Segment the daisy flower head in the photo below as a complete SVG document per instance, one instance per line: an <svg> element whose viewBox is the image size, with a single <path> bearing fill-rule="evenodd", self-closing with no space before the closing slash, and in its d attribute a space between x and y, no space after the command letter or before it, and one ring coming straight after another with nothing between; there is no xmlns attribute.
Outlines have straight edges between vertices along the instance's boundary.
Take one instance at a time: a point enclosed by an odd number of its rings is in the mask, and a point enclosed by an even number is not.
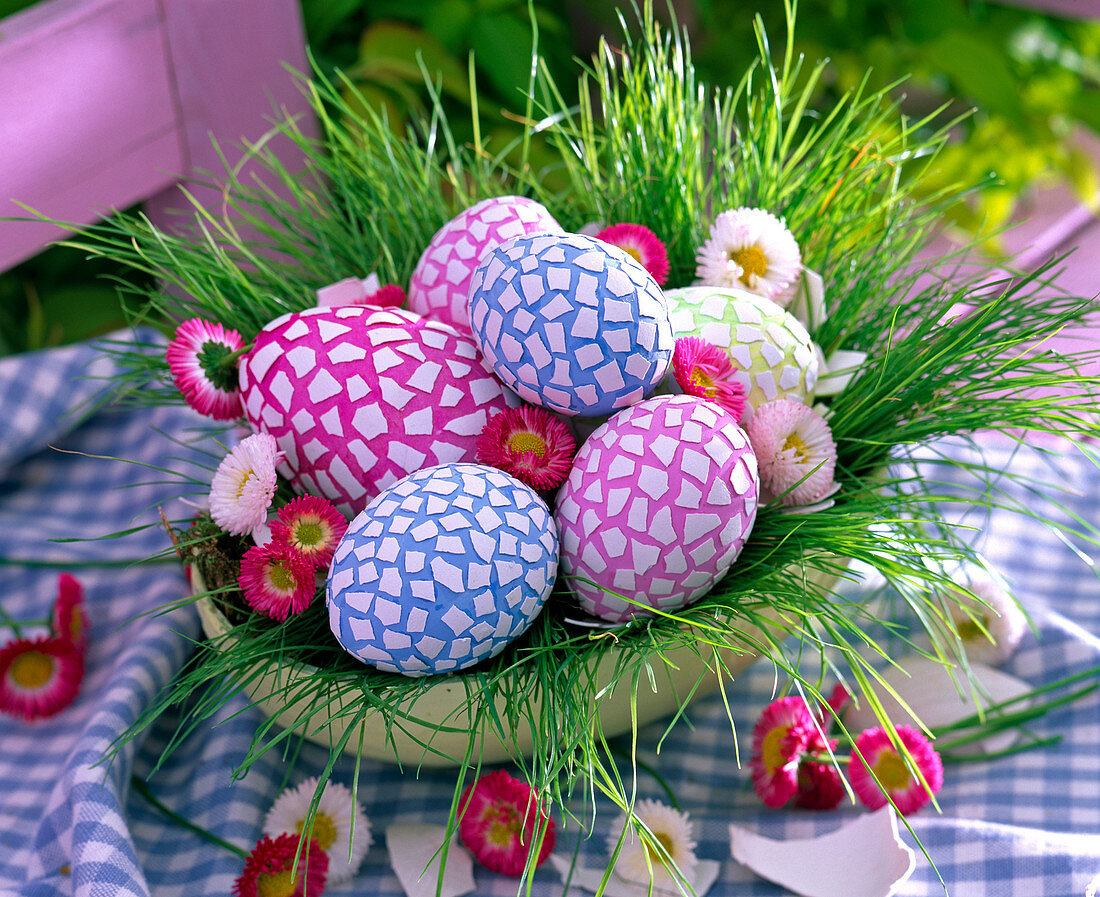
<svg viewBox="0 0 1100 897"><path fill-rule="evenodd" d="M800 402L790 399L780 399L759 405L746 427L750 442L757 458L762 482L785 505L811 505L824 499L836 489L835 477L836 447L829 426L817 412Z"/></svg>
<svg viewBox="0 0 1100 897"><path fill-rule="evenodd" d="M680 881L693 881L698 861L695 852L697 845L693 835L693 825L687 813L678 811L659 801L646 799L636 802L633 811L634 817L648 828L649 834L644 835L632 826L626 833L613 870L616 876L641 886L677 890ZM607 839L607 850L613 855L620 842L620 833L627 829L628 819L627 814L621 814L613 825Z"/></svg>
<svg viewBox="0 0 1100 897"><path fill-rule="evenodd" d="M76 697L84 675L83 654L72 641L64 637L40 636L33 639L17 638L0 647L0 711L30 721L53 716L71 704Z"/></svg>
<svg viewBox="0 0 1100 897"><path fill-rule="evenodd" d="M720 213L712 225L708 239L698 251L696 276L700 285L741 288L774 301L780 301L801 270L801 258L798 245L791 233L780 220L766 210L742 207Z"/></svg>
<svg viewBox="0 0 1100 897"><path fill-rule="evenodd" d="M303 849L295 876L294 862L301 838L296 834L281 834L275 837L265 836L258 841L246 860L243 871L234 884L233 897L320 897L325 888L329 859L313 840Z"/></svg>
<svg viewBox="0 0 1100 897"><path fill-rule="evenodd" d="M950 620L966 650L967 657L971 660L996 666L1007 660L1015 651L1026 632L1027 622L1022 610L1003 588L990 578L971 578L965 585L968 592L954 589L948 593Z"/></svg>
<svg viewBox="0 0 1100 897"><path fill-rule="evenodd" d="M904 815L914 813L930 801L931 795L939 791L943 781L943 770L941 758L926 738L917 730L909 726L896 727L897 738L905 747L920 773L919 777L909 762L895 747L885 730L877 727L863 731L856 739L849 765L849 777L852 788L861 802L871 810L878 809L887 804L887 795L892 799L898 811Z"/></svg>
<svg viewBox="0 0 1100 897"><path fill-rule="evenodd" d="M571 468L576 449L576 443L566 424L545 409L532 406L522 406L494 415L484 427L476 444L476 460L505 471L534 489L546 490L555 488L563 482Z"/></svg>
<svg viewBox="0 0 1100 897"><path fill-rule="evenodd" d="M645 268L659 286L663 287L667 281L670 269L666 246L651 230L642 225L626 223L621 223L606 227L595 234L595 238L620 248Z"/></svg>
<svg viewBox="0 0 1100 897"><path fill-rule="evenodd" d="M818 810L830 810L836 808L843 799L845 792L839 773L831 762L819 762L805 760L799 764L797 774L797 791L795 795L794 805L799 808Z"/></svg>
<svg viewBox="0 0 1100 897"><path fill-rule="evenodd" d="M727 351L699 337L689 336L676 339L673 357L673 372L676 380L684 394L696 396L715 402L731 414L739 423L746 408L746 394L744 386L733 378L737 371L731 360Z"/></svg>
<svg viewBox="0 0 1100 897"><path fill-rule="evenodd" d="M189 406L204 415L221 421L235 420L243 415L238 381L238 360L244 345L240 334L234 330L227 330L219 323L193 318L179 325L166 351L166 359L175 384Z"/></svg>
<svg viewBox="0 0 1100 897"><path fill-rule="evenodd" d="M776 808L782 806L795 795L798 789L797 775L800 757L816 727L812 714L804 699L798 696L789 696L778 699L767 706L755 724L752 735L752 754L750 765L754 790L766 806Z"/></svg>
<svg viewBox="0 0 1100 897"><path fill-rule="evenodd" d="M407 299L405 290L397 284L386 284L367 296L363 304L388 308L395 308L402 307Z"/></svg>
<svg viewBox="0 0 1100 897"><path fill-rule="evenodd" d="M322 792L309 834L313 842L328 855L328 883L334 885L345 883L353 878L372 842L370 822L348 788L330 780ZM286 833L302 836L309 808L319 780L313 776L294 788L284 790L271 807L264 820L263 834L273 837Z"/></svg>
<svg viewBox="0 0 1100 897"><path fill-rule="evenodd" d="M285 621L290 614L298 614L307 608L314 599L316 591L316 569L312 563L299 555L287 545L273 542L248 549L241 561L239 583L249 605L252 609L280 622Z"/></svg>
<svg viewBox="0 0 1100 897"><path fill-rule="evenodd" d="M58 580L58 594L54 607L51 623L51 627L55 635L70 642L83 652L87 643L87 618L83 595L83 590L79 582L70 573L60 573Z"/></svg>
<svg viewBox="0 0 1100 897"><path fill-rule="evenodd" d="M327 568L331 562L334 550L347 529L347 521L330 501L308 494L294 499L278 511L277 518L271 525L271 540L287 545L317 568Z"/></svg>
<svg viewBox="0 0 1100 897"><path fill-rule="evenodd" d="M262 433L249 436L239 442L219 465L212 479L209 506L211 516L218 525L233 535L245 536L265 522L276 487L276 466L284 455L277 448L275 438L267 434Z"/></svg>
<svg viewBox="0 0 1100 897"><path fill-rule="evenodd" d="M553 849L556 838L555 823L543 807L537 804L532 788L502 770L497 770L483 776L466 788L459 805L459 831L462 842L476 859L492 871L515 877L522 875L527 863L528 854L539 829L543 829L543 838L535 864L542 864Z"/></svg>

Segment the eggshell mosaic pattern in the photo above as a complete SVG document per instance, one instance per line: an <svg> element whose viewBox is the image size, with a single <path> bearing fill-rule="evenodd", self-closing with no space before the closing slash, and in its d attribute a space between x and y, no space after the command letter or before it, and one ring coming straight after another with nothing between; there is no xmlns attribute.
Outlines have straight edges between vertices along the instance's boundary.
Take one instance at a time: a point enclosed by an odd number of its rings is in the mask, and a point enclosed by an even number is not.
<svg viewBox="0 0 1100 897"><path fill-rule="evenodd" d="M515 196L488 198L461 213L442 227L434 236L421 256L410 280L407 305L410 310L447 322L464 334L469 334L469 317L468 298L470 283L478 263L488 251L517 236L544 232L560 234L563 230L543 205L533 200Z"/></svg>
<svg viewBox="0 0 1100 897"><path fill-rule="evenodd" d="M558 542L554 520L536 492L501 470L475 464L450 464L420 470L385 490L354 520L336 550L326 587L331 630L347 651L377 669L417 676L461 670L496 654L531 625L552 590L557 570Z"/></svg>
<svg viewBox="0 0 1100 897"><path fill-rule="evenodd" d="M278 469L299 490L329 498L348 517L358 512L379 492L408 474L430 465L474 459L477 438L489 417L517 403L479 358L474 342L444 324L401 310L383 310L365 305L314 309L281 317L263 329L240 365L240 380L246 416L254 429L272 434L286 457Z"/></svg>
<svg viewBox="0 0 1100 897"><path fill-rule="evenodd" d="M578 453L571 473L559 494L556 515L561 541L562 575L586 611L616 623L645 611L622 598L670 612L700 599L731 567L755 523L758 499L758 466L747 437L731 414L711 402L689 395L654 397L619 413L594 432Z"/></svg>
<svg viewBox="0 0 1100 897"><path fill-rule="evenodd" d="M674 341L664 294L643 267L618 248L589 237L573 234L517 237L485 256L474 277L470 295L471 324L475 341L500 378L525 400L566 415L600 416L640 401L663 379L671 360Z"/></svg>
<svg viewBox="0 0 1100 897"><path fill-rule="evenodd" d="M790 398L805 402L812 397L818 375L819 361L805 327L792 315L770 300L738 289L710 287L686 287L666 291L675 337L694 335L727 349L738 370L736 378L745 387L748 403L752 408L779 398Z"/></svg>

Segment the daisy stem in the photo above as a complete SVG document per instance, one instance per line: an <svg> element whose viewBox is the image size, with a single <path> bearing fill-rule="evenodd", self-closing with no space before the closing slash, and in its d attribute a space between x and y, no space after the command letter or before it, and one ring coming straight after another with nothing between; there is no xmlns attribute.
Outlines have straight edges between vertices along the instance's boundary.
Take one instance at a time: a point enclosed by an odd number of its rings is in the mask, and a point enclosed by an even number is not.
<svg viewBox="0 0 1100 897"><path fill-rule="evenodd" d="M22 639L22 634L20 624L18 623L0 606L0 621L9 628L10 628L17 639Z"/></svg>
<svg viewBox="0 0 1100 897"><path fill-rule="evenodd" d="M220 838L172 811L154 796L146 783L136 775L131 775L131 786L159 812L174 822L191 831L213 844L220 846L232 852L241 858L247 860L248 852Z"/></svg>
<svg viewBox="0 0 1100 897"><path fill-rule="evenodd" d="M1042 739L1034 738L1030 741L1012 746L996 752L954 755L940 752L941 760L946 763L963 763L984 762L1009 756L1036 748L1055 746L1062 741L1063 736L1059 734Z"/></svg>

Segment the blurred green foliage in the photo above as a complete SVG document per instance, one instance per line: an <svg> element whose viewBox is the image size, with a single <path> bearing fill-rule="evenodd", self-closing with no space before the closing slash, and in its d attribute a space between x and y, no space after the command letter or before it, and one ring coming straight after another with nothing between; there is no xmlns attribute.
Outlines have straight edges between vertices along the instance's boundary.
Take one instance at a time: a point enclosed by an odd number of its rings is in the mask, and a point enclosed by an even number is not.
<svg viewBox="0 0 1100 897"><path fill-rule="evenodd" d="M1094 161L1070 140L1081 125L1100 132L1100 23L1059 19L1035 11L975 0L798 0L797 49L811 59L830 57L833 65L821 99L825 104L859 84L869 67L872 87L882 87L904 79L894 90L904 97L903 107L917 117L945 106L938 121L945 122L973 108L973 113L956 127L956 139L943 153L936 178L926 180L925 189L934 190L949 184L986 184L967 204L956 205L949 215L967 234L997 230L1009 222L1021 202L1038 188L1058 182L1069 183L1083 201L1095 205L1100 184ZM754 58L752 20L758 6L770 34L782 34L783 4L693 0L696 62L703 80L724 81L737 77Z"/></svg>

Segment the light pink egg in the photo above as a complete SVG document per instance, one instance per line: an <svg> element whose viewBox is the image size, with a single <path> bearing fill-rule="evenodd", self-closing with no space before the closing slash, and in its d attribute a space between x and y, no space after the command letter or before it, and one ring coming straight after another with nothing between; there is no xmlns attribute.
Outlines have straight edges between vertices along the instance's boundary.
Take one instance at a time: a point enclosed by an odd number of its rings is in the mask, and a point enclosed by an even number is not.
<svg viewBox="0 0 1100 897"><path fill-rule="evenodd" d="M539 233L563 233L562 228L541 203L524 197L503 196L486 199L467 209L445 224L433 237L418 261L410 281L407 306L411 311L447 322L464 334L470 334L468 302L469 287L475 270L484 255L514 237Z"/></svg>
<svg viewBox="0 0 1100 897"><path fill-rule="evenodd" d="M403 310L358 306L311 309L281 317L263 329L240 365L240 382L246 415L253 429L272 434L286 457L278 470L299 490L329 498L348 516L358 513L376 494L412 472L432 465L475 460L476 440L490 416L518 404L481 361L473 341L447 325Z"/></svg>
<svg viewBox="0 0 1100 897"><path fill-rule="evenodd" d="M758 494L757 461L746 436L732 415L710 401L686 395L655 397L618 412L593 433L578 453L570 475L559 494L556 515L561 541L561 572L585 611L618 623L653 608L672 611L698 600L728 571L741 550L755 522Z"/></svg>

